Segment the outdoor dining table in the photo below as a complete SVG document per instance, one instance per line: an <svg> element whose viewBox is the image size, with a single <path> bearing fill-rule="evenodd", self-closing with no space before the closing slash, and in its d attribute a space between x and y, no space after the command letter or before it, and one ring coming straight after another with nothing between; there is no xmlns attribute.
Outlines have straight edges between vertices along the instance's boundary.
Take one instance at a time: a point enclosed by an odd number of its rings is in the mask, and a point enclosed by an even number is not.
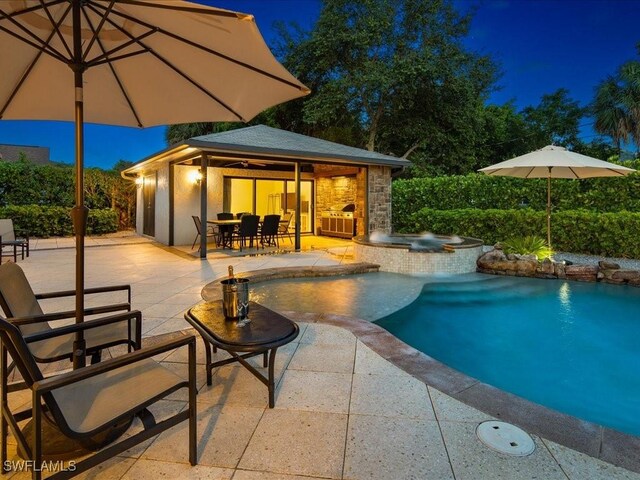
<svg viewBox="0 0 640 480"><path fill-rule="evenodd" d="M227 227L225 228L220 228L221 239L222 247L223 249L227 247L232 250L233 246L233 231L235 227L241 225L241 219L231 219L227 220L208 220L207 223L213 225L220 227Z"/></svg>
<svg viewBox="0 0 640 480"><path fill-rule="evenodd" d="M217 367L235 362L239 362L268 387L269 408L273 408L275 403L274 396L275 385L274 376L275 357L278 348L294 340L299 335L299 328L296 323L268 308L254 302L249 302L249 310L248 319L243 320L227 318L223 314L222 300L202 303L191 308L184 314L184 318L190 323L201 336L205 344L207 385L212 385L212 370ZM266 377L245 359L258 355L263 355L263 367L268 368ZM219 348L229 353L232 357L215 362L212 362L212 348L214 353Z"/></svg>

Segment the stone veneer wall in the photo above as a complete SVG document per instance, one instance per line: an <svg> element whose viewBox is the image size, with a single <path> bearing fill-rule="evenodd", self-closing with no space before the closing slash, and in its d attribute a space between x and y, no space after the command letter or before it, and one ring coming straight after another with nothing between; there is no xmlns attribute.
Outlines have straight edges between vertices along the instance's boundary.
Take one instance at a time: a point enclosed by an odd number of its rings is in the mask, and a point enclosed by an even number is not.
<svg viewBox="0 0 640 480"><path fill-rule="evenodd" d="M356 230L357 235L364 235L366 230L366 221L365 223L366 216L365 212L366 206L366 198L367 172L367 168L360 168L356 177L356 189L357 193L356 200L356 208L355 215L357 219Z"/></svg>
<svg viewBox="0 0 640 480"><path fill-rule="evenodd" d="M399 248L367 245L354 242L354 261L359 262L366 262L380 265L380 271L409 274L420 273L446 273L455 274L476 272L476 260L482 253L482 244L476 247L456 249L452 252L423 252L411 251L407 248Z"/></svg>
<svg viewBox="0 0 640 480"><path fill-rule="evenodd" d="M391 217L392 213L391 206L391 168L383 166L369 166L368 191L368 207L369 213L368 217L369 225L369 233L375 231L379 231L387 234L391 233Z"/></svg>

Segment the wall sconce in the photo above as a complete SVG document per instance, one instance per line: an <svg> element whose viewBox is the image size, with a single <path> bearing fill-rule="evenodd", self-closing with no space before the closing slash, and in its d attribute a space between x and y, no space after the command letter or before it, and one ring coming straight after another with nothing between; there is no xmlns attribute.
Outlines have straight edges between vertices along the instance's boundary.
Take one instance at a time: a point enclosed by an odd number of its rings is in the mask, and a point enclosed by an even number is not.
<svg viewBox="0 0 640 480"><path fill-rule="evenodd" d="M188 174L188 179L190 183L195 184L200 184L202 179L202 174L200 170L190 170Z"/></svg>
<svg viewBox="0 0 640 480"><path fill-rule="evenodd" d="M135 179L135 183L137 188L141 188L144 184L144 177L140 176L139 176Z"/></svg>

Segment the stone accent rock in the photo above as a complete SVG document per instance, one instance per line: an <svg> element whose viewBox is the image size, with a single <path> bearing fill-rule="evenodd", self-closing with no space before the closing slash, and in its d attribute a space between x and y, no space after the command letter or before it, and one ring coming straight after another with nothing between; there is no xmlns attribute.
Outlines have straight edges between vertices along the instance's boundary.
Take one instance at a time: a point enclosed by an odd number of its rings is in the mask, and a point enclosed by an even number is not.
<svg viewBox="0 0 640 480"><path fill-rule="evenodd" d="M537 262L537 265L535 271L536 277L551 278L556 278L555 271L554 262L547 258L541 262Z"/></svg>
<svg viewBox="0 0 640 480"><path fill-rule="evenodd" d="M566 277L566 266L564 263L560 262L558 263L554 263L554 275L559 279L565 279Z"/></svg>
<svg viewBox="0 0 640 480"><path fill-rule="evenodd" d="M507 255L499 248L494 248L477 259L477 271L481 273L487 273L491 274L556 279L565 279L578 281L593 282L600 281L613 284L627 284L640 287L640 271L621 269L619 265L612 262L600 261L598 265L575 265L562 262L556 263L549 259L539 262L534 255L519 255L511 254Z"/></svg>
<svg viewBox="0 0 640 480"><path fill-rule="evenodd" d="M630 281L632 280L637 281L635 280L640 280L640 272L635 270L617 270L611 275L611 279L616 280Z"/></svg>
<svg viewBox="0 0 640 480"><path fill-rule="evenodd" d="M590 281L595 282L597 278L598 268L597 266L585 265L567 265L565 268L566 278L568 279L580 281Z"/></svg>
<svg viewBox="0 0 640 480"><path fill-rule="evenodd" d="M602 260L598 262L598 265L600 269L607 269L614 270L619 269L621 268L619 264Z"/></svg>

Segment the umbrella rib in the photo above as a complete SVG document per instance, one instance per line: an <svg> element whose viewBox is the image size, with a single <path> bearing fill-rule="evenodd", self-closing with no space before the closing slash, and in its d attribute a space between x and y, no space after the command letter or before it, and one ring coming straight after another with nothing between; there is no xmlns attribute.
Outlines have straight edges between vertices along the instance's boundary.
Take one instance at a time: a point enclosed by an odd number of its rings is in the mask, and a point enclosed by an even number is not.
<svg viewBox="0 0 640 480"><path fill-rule="evenodd" d="M99 61L91 61L88 65L87 63L87 68L92 67L99 66L104 64L108 64L115 63L116 61L128 58L142 54L151 52L149 51L151 50L147 48L124 54L111 57L107 57ZM103 57L103 55L100 56Z"/></svg>
<svg viewBox="0 0 640 480"><path fill-rule="evenodd" d="M254 66L233 58L222 53L209 48L205 46L184 38L163 29L158 28L158 32L163 34L177 41L182 42L228 61L280 82L288 85L302 91L304 90L300 85L258 68ZM141 20L119 11L113 11L113 14L148 28L157 28ZM101 5L90 3L91 6L98 7L104 9ZM151 7L156 5L147 5Z"/></svg>
<svg viewBox="0 0 640 480"><path fill-rule="evenodd" d="M68 63L68 59L64 57L64 55L54 48L47 42L44 41L21 24L10 15L0 9L0 21L6 19L36 41L36 42L31 41L27 38L23 37L17 33L10 30L6 27L0 26L0 29L29 45L37 49L43 49L43 50L64 63Z"/></svg>
<svg viewBox="0 0 640 480"><path fill-rule="evenodd" d="M137 112L122 83L119 77L112 64L110 63L108 57L106 60L109 67L113 76L119 87L139 127L142 127L142 123ZM83 13L87 22L87 23L92 30L97 43L100 48L103 52L103 55L107 56L110 54L105 51L104 47L98 35L99 31L95 30L87 14L83 9ZM106 20L106 16L102 18ZM130 56L133 54L129 54L126 56ZM101 26L104 24L101 22Z"/></svg>
<svg viewBox="0 0 640 480"><path fill-rule="evenodd" d="M46 51L40 47L33 60L24 73L0 111L0 118L3 118L4 113L11 103L30 73L37 63L42 54ZM70 3L66 11L62 16L57 25L58 27L66 17L71 7ZM52 31L47 41L48 42L52 39L55 34L56 33Z"/></svg>
<svg viewBox="0 0 640 480"><path fill-rule="evenodd" d="M101 31L106 21L106 18L112 10L116 0L112 0L101 19L100 22L95 30L93 35L87 46L82 58L84 62L85 61L93 45L98 38L99 34ZM87 20L89 22L88 16L84 15Z"/></svg>
<svg viewBox="0 0 640 480"><path fill-rule="evenodd" d="M70 49L61 33L59 29L60 24L56 24L54 19L49 10L49 6L44 3L44 0L40 0L40 3L54 29L55 32L58 36L62 44L65 48L69 56L69 58L73 58L73 55ZM62 16L63 19L67 16L68 10ZM47 40L47 44L49 43L51 39Z"/></svg>
<svg viewBox="0 0 640 480"><path fill-rule="evenodd" d="M529 176L532 174L535 168L536 167L531 167L531 168L527 174L526 174L524 178L530 178Z"/></svg>
<svg viewBox="0 0 640 480"><path fill-rule="evenodd" d="M573 167L568 167L568 168L572 173L575 177L577 179L581 179L581 177L574 171Z"/></svg>
<svg viewBox="0 0 640 480"><path fill-rule="evenodd" d="M113 55L115 53L136 43L140 40L149 36L156 32L154 31L149 31L109 51L105 51L102 45L101 46L103 53L94 58L87 63L87 67L90 67L104 63L107 61L111 61L116 60L113 58L109 59L109 55ZM134 55L135 54L145 53L149 51L149 48L142 49L143 50L117 57L118 59ZM85 54L89 52L87 51Z"/></svg>
<svg viewBox="0 0 640 480"><path fill-rule="evenodd" d="M241 115L216 96L203 87L194 80L182 72L170 62L156 52L151 49L149 49L149 53L170 68L205 94L236 116L239 120L244 122L245 120ZM131 38L134 38L129 32L122 28L110 19L106 19L110 24ZM144 48L149 48L142 41L136 41ZM94 4L86 5L93 10Z"/></svg>

